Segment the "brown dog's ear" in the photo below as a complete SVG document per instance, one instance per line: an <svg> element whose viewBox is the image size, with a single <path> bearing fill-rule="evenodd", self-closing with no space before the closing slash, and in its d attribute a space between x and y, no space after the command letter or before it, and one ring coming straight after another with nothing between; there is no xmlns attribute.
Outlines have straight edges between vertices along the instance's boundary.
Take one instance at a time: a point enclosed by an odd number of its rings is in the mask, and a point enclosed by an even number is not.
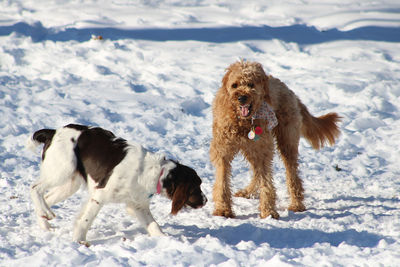
<svg viewBox="0 0 400 267"><path fill-rule="evenodd" d="M266 75L263 76L265 77L262 77L263 89L264 87L265 100L267 103L272 104L271 101L270 97L269 84L269 77Z"/></svg>
<svg viewBox="0 0 400 267"><path fill-rule="evenodd" d="M182 209L189 197L188 191L189 185L185 183L186 184L180 184L176 189L173 195L172 200L171 214L175 215L179 212L178 211Z"/></svg>
<svg viewBox="0 0 400 267"><path fill-rule="evenodd" d="M266 74L263 68L262 64L258 63L254 63L256 68L257 76L257 77L262 85L264 90L264 98L270 105L271 103L270 99L269 82L269 78Z"/></svg>
<svg viewBox="0 0 400 267"><path fill-rule="evenodd" d="M221 88L225 88L223 89L227 90L227 84L230 73L231 75L232 69L231 71L231 66L229 67L228 68L224 76L223 75L222 84Z"/></svg>

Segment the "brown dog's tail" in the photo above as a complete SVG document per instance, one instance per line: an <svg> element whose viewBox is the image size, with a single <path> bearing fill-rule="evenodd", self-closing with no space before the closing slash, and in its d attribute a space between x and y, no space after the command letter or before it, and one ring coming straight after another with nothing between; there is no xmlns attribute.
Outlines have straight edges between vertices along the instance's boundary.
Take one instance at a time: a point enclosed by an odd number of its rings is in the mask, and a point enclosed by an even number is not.
<svg viewBox="0 0 400 267"><path fill-rule="evenodd" d="M301 132L304 137L308 140L314 149L318 149L322 148L326 144L333 145L340 134L340 130L338 126L338 122L342 119L337 113L330 113L317 117L312 116L305 105L299 101L301 111L302 119L302 125Z"/></svg>

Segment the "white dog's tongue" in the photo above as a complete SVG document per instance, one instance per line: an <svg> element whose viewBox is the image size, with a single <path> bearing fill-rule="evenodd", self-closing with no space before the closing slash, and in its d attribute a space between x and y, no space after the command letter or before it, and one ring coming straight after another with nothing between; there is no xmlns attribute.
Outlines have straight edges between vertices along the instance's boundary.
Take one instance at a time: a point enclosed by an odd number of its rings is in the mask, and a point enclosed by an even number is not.
<svg viewBox="0 0 400 267"><path fill-rule="evenodd" d="M246 106L240 106L240 108L241 116L246 117L249 115L249 105L244 105Z"/></svg>

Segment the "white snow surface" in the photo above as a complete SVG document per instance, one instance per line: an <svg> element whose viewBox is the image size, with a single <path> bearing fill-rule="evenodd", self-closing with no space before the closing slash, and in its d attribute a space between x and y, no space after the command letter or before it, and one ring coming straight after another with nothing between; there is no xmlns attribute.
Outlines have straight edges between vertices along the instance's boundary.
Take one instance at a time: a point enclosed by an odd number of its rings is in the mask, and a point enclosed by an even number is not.
<svg viewBox="0 0 400 267"><path fill-rule="evenodd" d="M0 266L400 266L400 2L392 0L337 1L297 0L246 1L232 0L119 0L107 1L55 0L49 1L27 0L7 0L0 3ZM303 139L300 144L300 171L304 182L307 211L300 213L287 212L288 198L285 182L285 170L279 157L275 156L274 173L280 220L258 218L258 200L234 198L234 219L213 216L212 188L214 180L214 170L208 156L212 125L211 105L227 66L240 58L262 63L266 72L280 78L296 93L315 116L337 111L343 118L340 126L342 134L336 145L316 151ZM176 216L169 215L170 201L159 196L152 197L151 211L167 237L149 237L136 221L126 214L123 205L111 204L101 210L88 234L92 246L86 247L71 241L74 219L87 195L83 189L65 201L52 207L57 216L51 223L56 229L52 232L43 232L36 223L29 192L31 184L39 177L40 151L33 152L25 150L25 141L34 131L44 128L57 128L70 123L78 123L103 127L126 139L142 144L152 151L159 151L196 169L203 181L202 187L209 200L205 207L197 210L186 209ZM245 161L240 156L233 161L232 190L237 190L248 184L251 175ZM103 40L92 39L91 35L102 36Z"/></svg>

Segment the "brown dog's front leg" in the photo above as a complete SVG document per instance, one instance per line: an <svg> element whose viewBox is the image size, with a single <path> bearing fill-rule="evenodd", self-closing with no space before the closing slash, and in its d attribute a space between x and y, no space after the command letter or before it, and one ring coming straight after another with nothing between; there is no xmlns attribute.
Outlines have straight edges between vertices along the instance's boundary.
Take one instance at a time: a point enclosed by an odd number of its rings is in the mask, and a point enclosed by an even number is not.
<svg viewBox="0 0 400 267"><path fill-rule="evenodd" d="M213 216L235 217L232 211L232 201L230 185L230 164L220 160L216 167L216 180L214 184L213 191L214 209Z"/></svg>
<svg viewBox="0 0 400 267"><path fill-rule="evenodd" d="M234 214L232 210L232 197L230 185L231 166L231 162L234 156L235 155L225 155L220 152L224 150L220 146L216 149L212 142L210 152L211 159L216 169L216 179L213 188L213 193L214 209L213 216L221 216L233 218Z"/></svg>

